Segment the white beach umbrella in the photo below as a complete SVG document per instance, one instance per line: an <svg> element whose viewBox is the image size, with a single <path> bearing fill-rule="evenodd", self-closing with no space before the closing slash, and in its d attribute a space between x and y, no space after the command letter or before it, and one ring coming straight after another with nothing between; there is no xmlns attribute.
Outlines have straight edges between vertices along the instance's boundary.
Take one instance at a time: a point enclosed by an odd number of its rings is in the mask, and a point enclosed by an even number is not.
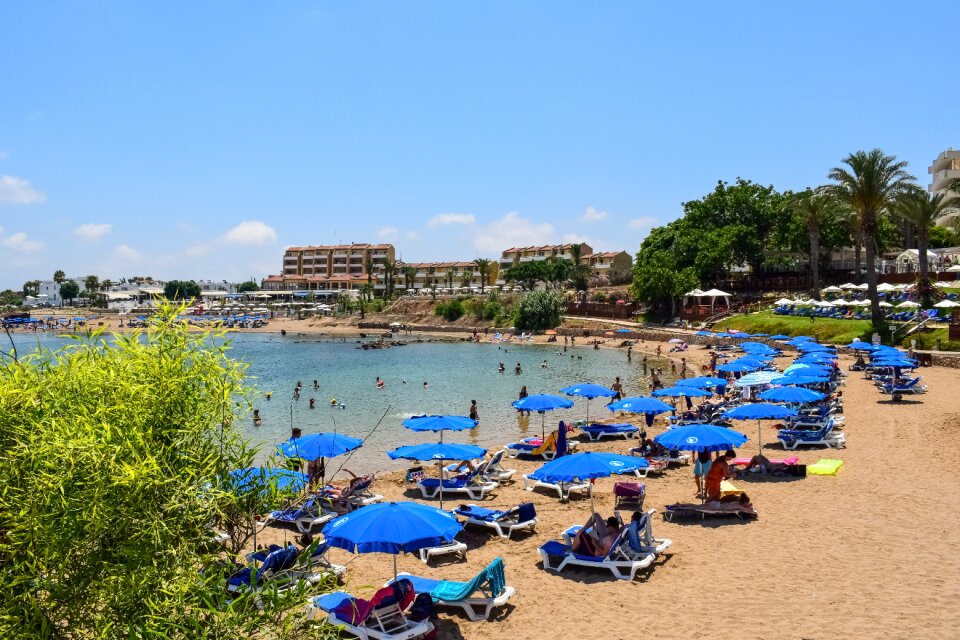
<svg viewBox="0 0 960 640"><path fill-rule="evenodd" d="M953 308L960 307L960 303L955 302L951 300L943 300L933 305L936 308Z"/></svg>
<svg viewBox="0 0 960 640"><path fill-rule="evenodd" d="M846 283L844 284L839 286L840 289L845 290L852 290L857 288L857 285L856 285L852 283Z"/></svg>
<svg viewBox="0 0 960 640"><path fill-rule="evenodd" d="M780 305L785 305L794 304L794 301L790 299L785 298L781 298L777 300L772 304L779 306Z"/></svg>
<svg viewBox="0 0 960 640"><path fill-rule="evenodd" d="M894 286L888 283L882 283L877 286L877 291L885 293L890 292L895 290Z"/></svg>
<svg viewBox="0 0 960 640"><path fill-rule="evenodd" d="M881 301L878 305L882 308L889 308L893 307L893 305L885 301Z"/></svg>
<svg viewBox="0 0 960 640"><path fill-rule="evenodd" d="M899 308L917 308L921 306L920 304L910 300L899 303L897 306Z"/></svg>
<svg viewBox="0 0 960 640"><path fill-rule="evenodd" d="M823 292L830 293L838 293L842 291L842 289L834 284L823 289Z"/></svg>
<svg viewBox="0 0 960 640"><path fill-rule="evenodd" d="M955 273L960 272L960 264L956 264L946 269L947 272L950 272Z"/></svg>

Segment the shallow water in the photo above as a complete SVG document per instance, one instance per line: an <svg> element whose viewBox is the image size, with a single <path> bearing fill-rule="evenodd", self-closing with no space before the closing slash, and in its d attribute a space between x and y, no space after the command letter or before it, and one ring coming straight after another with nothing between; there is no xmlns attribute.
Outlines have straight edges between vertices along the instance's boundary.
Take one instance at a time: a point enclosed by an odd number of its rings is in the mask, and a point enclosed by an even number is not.
<svg viewBox="0 0 960 640"><path fill-rule="evenodd" d="M304 434L335 431L369 439L345 464L356 472L402 467L407 463L389 461L384 452L402 445L437 440L435 433L414 433L401 425L402 419L419 414L468 414L471 400L478 400L480 427L467 433L446 433L443 439L494 447L541 431L540 415L523 418L510 405L525 384L529 393L558 393L560 388L585 381L610 386L619 375L627 395L648 394L648 379L643 376L640 351L634 351L632 363L628 363L625 351L578 346L564 353L562 345L467 343L411 343L403 346L377 350L359 350L355 340L341 341L260 333L231 335L232 356L249 363L249 381L258 391L254 405L264 421L258 428L249 416L241 421L240 430L262 448L261 459L271 456L274 444L290 437L291 426L299 426ZM548 431L560 420L574 420L586 417L587 401L576 397L573 409L554 411L543 416ZM590 401L591 417L607 416L606 398ZM36 336L21 334L15 338L21 351L37 344ZM62 343L62 338L40 335L41 344L50 348ZM669 385L669 362L650 359L649 365L668 369L663 381ZM303 385L299 400L293 400L293 390L299 380ZM499 361L505 363L506 373L497 373ZM384 388L376 389L377 375L385 382ZM516 376L513 368L520 362L523 373ZM309 409L309 398L315 398L315 409ZM332 398L344 408L331 408ZM333 469L344 461L344 457L333 462ZM312 388L316 378L320 388Z"/></svg>

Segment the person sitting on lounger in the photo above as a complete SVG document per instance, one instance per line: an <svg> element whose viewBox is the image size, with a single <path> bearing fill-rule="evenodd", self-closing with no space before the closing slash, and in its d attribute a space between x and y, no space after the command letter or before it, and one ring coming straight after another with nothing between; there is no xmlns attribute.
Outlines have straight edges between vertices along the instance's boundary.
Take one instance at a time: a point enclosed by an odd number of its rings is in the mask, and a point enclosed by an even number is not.
<svg viewBox="0 0 960 640"><path fill-rule="evenodd" d="M730 478L732 474L729 467L729 461L735 458L735 454L732 450L728 450L722 456L718 456L712 463L705 477L705 487L707 499L719 501L721 496L721 484L724 479Z"/></svg>
<svg viewBox="0 0 960 640"><path fill-rule="evenodd" d="M780 462L773 462L761 454L752 457L750 461L742 472L759 472L764 474L777 475L782 475L787 473L790 465Z"/></svg>
<svg viewBox="0 0 960 640"><path fill-rule="evenodd" d="M606 556L612 545L618 537L620 532L620 521L615 517L610 517L605 522L599 514L593 513L580 531L575 535L571 549L577 554L598 557Z"/></svg>
<svg viewBox="0 0 960 640"><path fill-rule="evenodd" d="M328 483L323 489L324 496L328 498L338 498L345 492L351 492L357 481L365 479L365 477L357 476L355 473L348 469L344 468L343 471L347 472L351 477L349 484L345 487L338 487Z"/></svg>

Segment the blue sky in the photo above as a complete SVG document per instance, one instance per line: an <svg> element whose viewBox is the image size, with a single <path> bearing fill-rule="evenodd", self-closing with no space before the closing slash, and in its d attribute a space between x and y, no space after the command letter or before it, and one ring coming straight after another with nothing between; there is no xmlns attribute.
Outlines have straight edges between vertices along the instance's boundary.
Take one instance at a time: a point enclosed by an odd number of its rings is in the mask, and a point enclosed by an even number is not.
<svg viewBox="0 0 960 640"><path fill-rule="evenodd" d="M924 185L930 160L949 146L960 146L956 52L960 2L841 2L414 2L102 2L52 3L0 0L0 287L14 287L62 268L72 275L228 278L260 277L279 271L282 249L290 244L390 241L406 261L494 257L506 246L586 239L596 248L636 250L649 228L680 216L681 202L702 196L720 179L747 178L785 190L817 185L848 152L878 146L906 161Z"/></svg>

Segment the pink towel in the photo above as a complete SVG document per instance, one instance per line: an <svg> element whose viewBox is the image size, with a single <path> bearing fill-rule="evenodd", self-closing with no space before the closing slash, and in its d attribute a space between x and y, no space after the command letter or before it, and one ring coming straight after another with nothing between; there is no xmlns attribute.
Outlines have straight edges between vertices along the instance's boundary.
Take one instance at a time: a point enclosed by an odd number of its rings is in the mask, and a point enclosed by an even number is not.
<svg viewBox="0 0 960 640"><path fill-rule="evenodd" d="M799 458L795 456L784 459L770 459L770 462L777 464L794 465L799 462ZM735 458L732 462L733 465L738 466L748 466L752 458L742 458Z"/></svg>

